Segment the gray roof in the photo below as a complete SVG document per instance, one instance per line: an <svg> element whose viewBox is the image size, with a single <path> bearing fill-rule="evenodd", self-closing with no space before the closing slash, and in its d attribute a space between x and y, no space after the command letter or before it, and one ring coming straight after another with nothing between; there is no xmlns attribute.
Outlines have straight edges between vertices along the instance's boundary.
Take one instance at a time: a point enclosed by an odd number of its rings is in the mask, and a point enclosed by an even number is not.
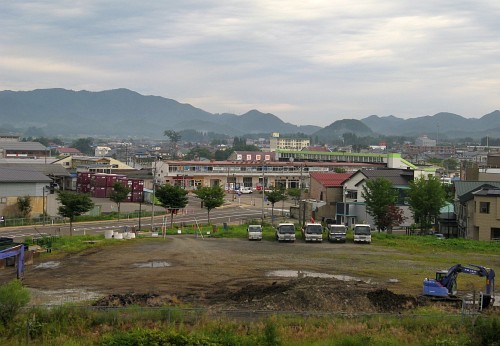
<svg viewBox="0 0 500 346"><path fill-rule="evenodd" d="M31 182L35 183L38 182L45 183L53 181L44 174L39 172L26 170L22 170L9 168L0 168L0 183L12 183Z"/></svg>
<svg viewBox="0 0 500 346"><path fill-rule="evenodd" d="M409 182L413 180L413 170L393 169L376 169L374 170L361 170L361 173L365 175L368 180L380 178L384 178L391 182L395 186L408 186Z"/></svg>
<svg viewBox="0 0 500 346"><path fill-rule="evenodd" d="M0 142L0 148L4 149L5 150L21 150L40 151L46 151L48 150L45 146L38 142L11 142L8 141L4 142Z"/></svg>
<svg viewBox="0 0 500 346"><path fill-rule="evenodd" d="M52 176L57 177L72 176L62 165L56 164L27 163L6 163L0 162L0 168L6 168L18 170L39 172L47 176L51 175Z"/></svg>
<svg viewBox="0 0 500 346"><path fill-rule="evenodd" d="M500 182L490 181L455 181L454 184L456 197L462 202L469 200L473 198L473 193L480 190L484 188L491 189L500 189Z"/></svg>

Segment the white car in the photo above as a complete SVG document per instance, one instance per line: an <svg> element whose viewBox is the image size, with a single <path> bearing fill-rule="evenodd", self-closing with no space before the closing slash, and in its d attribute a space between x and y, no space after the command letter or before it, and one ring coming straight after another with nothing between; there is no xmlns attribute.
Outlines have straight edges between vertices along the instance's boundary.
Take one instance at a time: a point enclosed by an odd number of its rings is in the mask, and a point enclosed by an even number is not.
<svg viewBox="0 0 500 346"><path fill-rule="evenodd" d="M253 192L252 188L248 187L241 187L240 190L239 190L241 194L249 194L253 193Z"/></svg>

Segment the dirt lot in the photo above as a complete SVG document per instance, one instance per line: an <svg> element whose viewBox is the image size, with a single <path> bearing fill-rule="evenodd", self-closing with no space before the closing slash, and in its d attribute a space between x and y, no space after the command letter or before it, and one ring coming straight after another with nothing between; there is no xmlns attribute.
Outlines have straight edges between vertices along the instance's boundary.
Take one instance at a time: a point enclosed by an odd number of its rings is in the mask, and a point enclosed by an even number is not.
<svg viewBox="0 0 500 346"><path fill-rule="evenodd" d="M422 266L421 261L406 254L400 254L395 250L368 245L342 244L306 244L301 241L293 243L280 243L269 241L250 241L243 239L196 238L192 235L178 235L166 239L127 240L120 246L93 248L77 254L36 258L34 265L26 267L24 283L33 290L33 304L50 304L73 300L98 299L97 304L108 306L135 304L154 306L167 304L216 309L240 309L286 311L369 312L399 312L425 303L418 299L421 291L421 280L427 275L431 276L436 267L428 268ZM412 270L419 284L415 285L400 280L397 274ZM392 264L387 261L387 255L392 259L400 257L405 259ZM0 280L5 280L8 271L0 271ZM371 272L365 270L365 265L369 265Z"/></svg>

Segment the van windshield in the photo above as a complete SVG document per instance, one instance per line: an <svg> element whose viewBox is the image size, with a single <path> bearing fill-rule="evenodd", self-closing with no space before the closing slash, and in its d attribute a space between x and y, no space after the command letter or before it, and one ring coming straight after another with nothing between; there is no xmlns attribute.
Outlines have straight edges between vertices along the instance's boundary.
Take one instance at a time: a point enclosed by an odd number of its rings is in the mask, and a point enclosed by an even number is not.
<svg viewBox="0 0 500 346"><path fill-rule="evenodd" d="M283 225L278 227L280 228L278 229L279 233L286 234L294 234L295 232L295 227L292 225Z"/></svg>
<svg viewBox="0 0 500 346"><path fill-rule="evenodd" d="M259 227L255 226L249 226L248 231L251 232L260 232L263 230Z"/></svg>
<svg viewBox="0 0 500 346"><path fill-rule="evenodd" d="M371 234L370 226L355 226L354 230L354 234L357 235L367 235Z"/></svg>
<svg viewBox="0 0 500 346"><path fill-rule="evenodd" d="M322 226L320 225L308 225L306 229L306 233L311 234L321 234L322 232Z"/></svg>

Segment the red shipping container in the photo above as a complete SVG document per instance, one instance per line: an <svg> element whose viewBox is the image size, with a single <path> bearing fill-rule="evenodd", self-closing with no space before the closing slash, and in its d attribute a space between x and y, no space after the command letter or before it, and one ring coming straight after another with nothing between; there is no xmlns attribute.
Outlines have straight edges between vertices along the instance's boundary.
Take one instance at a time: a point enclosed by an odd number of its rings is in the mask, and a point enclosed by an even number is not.
<svg viewBox="0 0 500 346"><path fill-rule="evenodd" d="M114 191L112 187L106 187L105 191L106 190L105 198L106 197L110 197L113 192Z"/></svg>
<svg viewBox="0 0 500 346"><path fill-rule="evenodd" d="M134 202L138 203L143 201L143 192L132 192L132 202Z"/></svg>
<svg viewBox="0 0 500 346"><path fill-rule="evenodd" d="M132 183L132 191L142 192L144 188L144 181L142 180L135 179Z"/></svg>
<svg viewBox="0 0 500 346"><path fill-rule="evenodd" d="M106 198L106 188L104 187L96 187L93 192L92 196L98 198Z"/></svg>

